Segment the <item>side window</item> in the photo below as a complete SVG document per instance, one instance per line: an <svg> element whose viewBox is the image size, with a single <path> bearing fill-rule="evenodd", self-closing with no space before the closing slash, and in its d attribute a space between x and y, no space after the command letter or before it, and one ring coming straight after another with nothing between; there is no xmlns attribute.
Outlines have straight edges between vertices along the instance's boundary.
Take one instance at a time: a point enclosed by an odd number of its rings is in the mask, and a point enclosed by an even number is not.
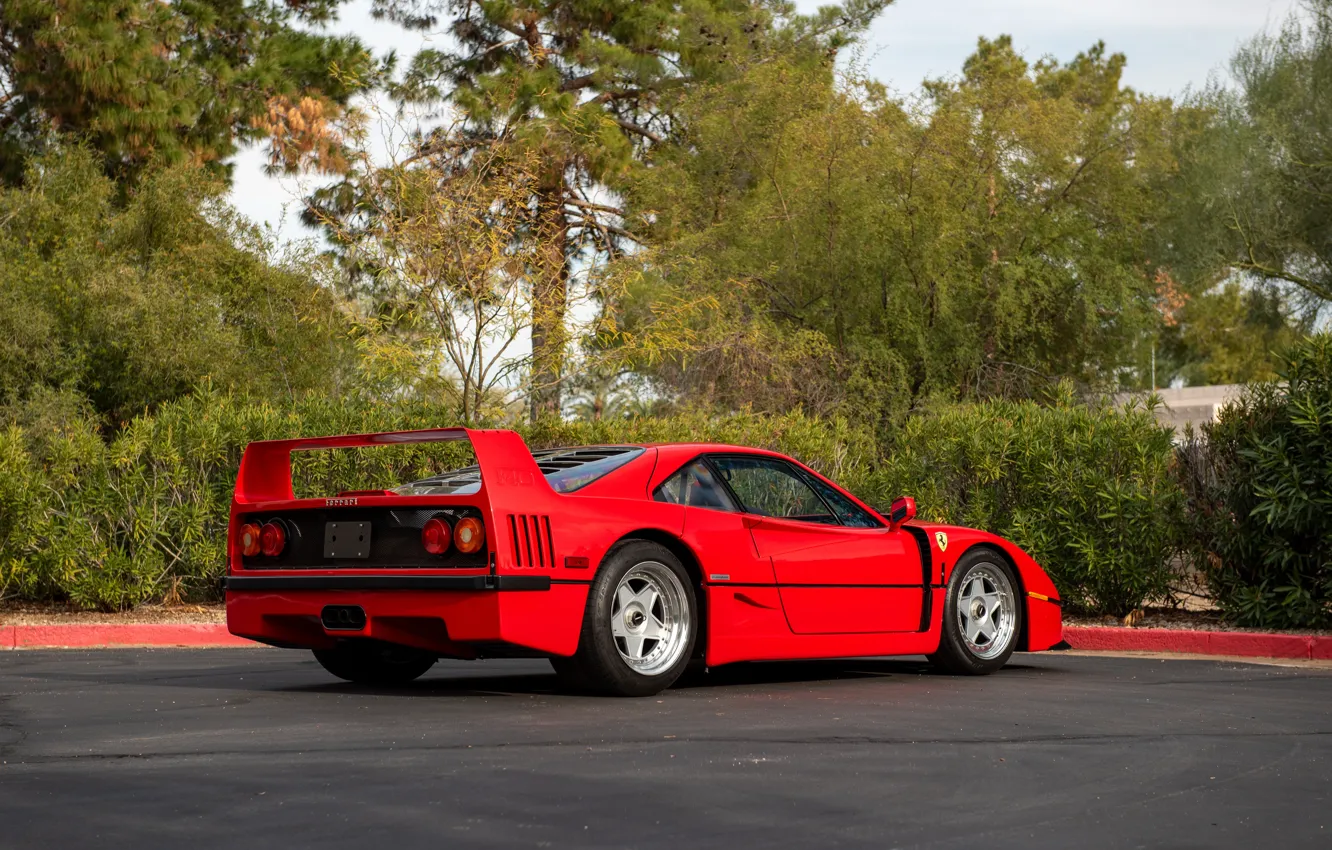
<svg viewBox="0 0 1332 850"><path fill-rule="evenodd" d="M700 459L689 464L662 483L654 493L654 500L695 507L699 507L730 511L738 510L722 486L718 484L707 465Z"/></svg>
<svg viewBox="0 0 1332 850"><path fill-rule="evenodd" d="M819 479L810 476L806 476L816 491L831 508L842 524L849 527L870 528L879 528L883 525L868 513L848 499L834 488Z"/></svg>
<svg viewBox="0 0 1332 850"><path fill-rule="evenodd" d="M829 509L814 491L794 469L781 461L758 457L716 457L713 461L723 479L740 500L746 511L765 516L839 525L838 519L829 513Z"/></svg>

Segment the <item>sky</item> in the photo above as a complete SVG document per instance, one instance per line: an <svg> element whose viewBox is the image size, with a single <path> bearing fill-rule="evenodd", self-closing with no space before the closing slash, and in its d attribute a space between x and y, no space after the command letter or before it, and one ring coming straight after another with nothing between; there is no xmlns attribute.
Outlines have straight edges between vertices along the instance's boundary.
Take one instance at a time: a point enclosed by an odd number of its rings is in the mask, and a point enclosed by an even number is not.
<svg viewBox="0 0 1332 850"><path fill-rule="evenodd" d="M913 92L924 79L956 75L980 36L1012 35L1014 46L1032 62L1046 55L1067 61L1102 39L1110 51L1126 54L1125 83L1143 92L1174 96L1205 84L1211 74L1220 73L1237 46L1265 28L1276 28L1298 5L1297 0L897 0L873 23L860 48L861 62L870 74L903 95ZM299 198L310 185L294 179L264 176L262 151L252 148L237 156L231 201L249 219L272 226L280 239L298 239L313 236L298 223ZM355 33L378 53L396 49L404 61L432 39L429 34L407 33L397 27L372 20L368 0L353 0L330 29ZM802 11L809 11L821 4L810 0L796 0Z"/></svg>

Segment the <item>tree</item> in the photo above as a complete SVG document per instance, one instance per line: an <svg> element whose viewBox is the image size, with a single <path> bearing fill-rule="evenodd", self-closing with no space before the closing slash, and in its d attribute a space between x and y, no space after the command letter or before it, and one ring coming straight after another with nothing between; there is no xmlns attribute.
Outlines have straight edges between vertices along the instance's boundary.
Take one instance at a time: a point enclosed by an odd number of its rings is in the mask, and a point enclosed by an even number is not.
<svg viewBox="0 0 1332 850"><path fill-rule="evenodd" d="M530 396L533 415L558 413L568 339L566 314L572 278L598 257L614 257L635 239L613 192L646 152L678 135L676 107L682 95L697 86L726 76L753 58L791 49L826 55L837 50L891 0L852 0L809 17L795 16L793 4L771 0L692 0L682 3L659 0L446 0L377 0L376 13L414 28L432 27L446 13L455 48L417 54L395 94L405 102L447 104L462 117L464 133L422 133L420 147L422 156L446 152L463 159L501 139L536 153L543 167L531 187L532 231L541 250L531 274L532 291ZM348 204L353 191L342 189L325 194L324 200Z"/></svg>
<svg viewBox="0 0 1332 850"><path fill-rule="evenodd" d="M1293 315L1282 293L1272 286L1244 286L1237 280L1229 280L1208 291L1192 297L1164 324L1157 367L1165 385L1177 377L1187 385L1228 384L1276 380L1281 354L1290 349L1311 329L1309 322Z"/></svg>
<svg viewBox="0 0 1332 850"><path fill-rule="evenodd" d="M1154 233L1172 178L1174 137L1189 127L1169 101L1139 95L1119 82L1125 59L1098 46L1067 63L1027 62L1004 39L982 40L957 80L929 81L920 100L893 99L880 86L853 78L839 83L830 69L768 62L736 81L711 85L691 95L681 106L682 144L660 151L626 194L644 239L661 246L620 263L652 284L619 288L637 296L612 305L616 328L633 333L661 300L707 296L720 307L698 312L693 347L650 368L669 389L726 408L845 410L885 423L929 395L974 396L1026 394L1048 384L1050 376L1074 376L1085 384L1114 385L1133 369L1139 340L1156 332Z"/></svg>
<svg viewBox="0 0 1332 850"><path fill-rule="evenodd" d="M203 164L220 175L227 172L224 162L244 142L273 137L274 166L313 165L336 169L336 124L351 100L373 78L371 57L355 38L324 36L305 27L329 20L339 0L189 0L167 3L148 0L8 0L0 6L0 184L22 181L26 156L43 149L52 139L77 139L98 151L109 174L130 181L153 162Z"/></svg>
<svg viewBox="0 0 1332 850"><path fill-rule="evenodd" d="M371 370L390 371L406 378L398 385L417 395L449 398L463 423L503 416L515 388L514 376L529 364L514 348L519 336L530 320L530 293L522 271L538 262L539 245L525 233L530 220L527 201L543 167L531 151L495 140L485 150L475 146L464 162L446 151L413 155L409 164L376 165L366 138L360 137L353 160L358 183L356 215L321 219L369 283L362 287L369 318L360 349Z"/></svg>
<svg viewBox="0 0 1332 850"><path fill-rule="evenodd" d="M354 375L344 306L312 275L308 257L275 258L259 236L218 201L224 187L196 168L184 166L144 174L123 205L97 157L83 148L59 148L30 161L23 186L0 190L0 354L0 404L22 402L45 390L67 390L86 396L104 419L116 423L210 381L217 387L247 390L265 397L293 397L310 389L337 395Z"/></svg>
<svg viewBox="0 0 1332 850"><path fill-rule="evenodd" d="M1255 280L1293 285L1306 295L1306 305L1316 311L1332 299L1332 144L1332 0L1307 0L1303 15L1293 14L1278 32L1258 36L1235 53L1230 69L1236 87L1212 86L1196 98L1212 115L1204 135L1188 148L1172 234L1176 265L1223 277L1233 270Z"/></svg>

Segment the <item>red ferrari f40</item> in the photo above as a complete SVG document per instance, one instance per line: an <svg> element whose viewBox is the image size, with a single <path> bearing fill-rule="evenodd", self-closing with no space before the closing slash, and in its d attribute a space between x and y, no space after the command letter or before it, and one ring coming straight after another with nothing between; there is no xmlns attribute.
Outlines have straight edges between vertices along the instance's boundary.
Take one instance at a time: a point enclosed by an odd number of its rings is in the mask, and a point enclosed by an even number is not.
<svg viewBox="0 0 1332 850"><path fill-rule="evenodd" d="M532 452L514 431L450 429L255 442L244 452L231 509L225 585L229 631L273 646L308 649L331 674L355 682L395 685L421 676L440 658L547 657L567 687L621 695L651 695L671 685L691 663L713 666L741 661L923 654L952 674L985 674L1002 668L1013 652L1046 650L1062 640L1058 591L1041 567L1015 544L984 531L917 521L913 499L899 498L885 513L874 509L817 472L788 457L761 449L711 444L603 445ZM345 492L322 498L294 498L291 472L293 451L445 441L470 440L477 463L387 490Z"/></svg>

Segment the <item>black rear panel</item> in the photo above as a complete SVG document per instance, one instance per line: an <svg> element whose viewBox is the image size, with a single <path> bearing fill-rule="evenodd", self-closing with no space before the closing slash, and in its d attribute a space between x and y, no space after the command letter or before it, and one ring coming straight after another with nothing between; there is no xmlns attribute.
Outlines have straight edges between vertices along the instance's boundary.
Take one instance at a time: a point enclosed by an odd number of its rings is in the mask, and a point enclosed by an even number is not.
<svg viewBox="0 0 1332 850"><path fill-rule="evenodd" d="M242 522L263 523L274 520L282 522L287 532L286 548L278 557L242 557L242 568L267 570L288 569L474 569L487 567L487 548L472 554L462 554L452 546L442 555L428 554L422 545L421 532L427 520L438 515L453 528L464 517L471 516L483 521L480 511L469 507L441 508L330 508L247 514L242 517ZM326 557L325 549L327 525L335 522L348 529L347 523L370 523L369 556L360 558Z"/></svg>

